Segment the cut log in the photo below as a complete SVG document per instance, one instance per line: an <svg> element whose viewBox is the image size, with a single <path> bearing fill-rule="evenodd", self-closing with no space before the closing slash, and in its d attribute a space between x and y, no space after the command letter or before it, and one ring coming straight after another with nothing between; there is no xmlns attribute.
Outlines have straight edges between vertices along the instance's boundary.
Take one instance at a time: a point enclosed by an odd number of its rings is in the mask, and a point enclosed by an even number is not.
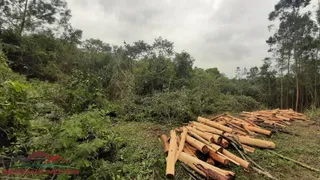
<svg viewBox="0 0 320 180"><path fill-rule="evenodd" d="M220 163L221 164L225 165L229 164L229 160L224 157L223 157L215 152L213 151L209 151L209 156L214 160Z"/></svg>
<svg viewBox="0 0 320 180"><path fill-rule="evenodd" d="M200 164L196 164L195 166L202 171L205 172L207 179L212 179L225 180L229 179L229 178L209 169L204 167Z"/></svg>
<svg viewBox="0 0 320 180"><path fill-rule="evenodd" d="M168 153L169 149L168 137L164 134L163 133L160 137L161 143L162 141L163 148L165 153Z"/></svg>
<svg viewBox="0 0 320 180"><path fill-rule="evenodd" d="M206 161L208 164L212 165L216 164L214 162L214 159L213 159L209 156Z"/></svg>
<svg viewBox="0 0 320 180"><path fill-rule="evenodd" d="M189 134L193 136L206 145L207 145L208 148L213 151L220 152L222 151L222 147L216 144L210 142L203 138L197 134L193 133L195 132L189 131L188 132Z"/></svg>
<svg viewBox="0 0 320 180"><path fill-rule="evenodd" d="M282 116L278 114L276 116L279 120L283 120L290 121L290 118Z"/></svg>
<svg viewBox="0 0 320 180"><path fill-rule="evenodd" d="M256 135L256 133L252 131L250 131L247 127L249 126L245 125L242 125L244 129L248 132L249 135Z"/></svg>
<svg viewBox="0 0 320 180"><path fill-rule="evenodd" d="M211 170L223 176L226 176L227 179L233 178L231 177L234 176L234 172L225 170L215 167L214 166L202 161L201 160L191 156L183 152L181 152L179 157L179 161L180 161L186 164L190 167L192 167L189 165L195 165L199 164L206 168Z"/></svg>
<svg viewBox="0 0 320 180"><path fill-rule="evenodd" d="M170 141L168 155L166 161L167 161L166 168L166 176L169 178L173 178L175 174L175 156L177 149L177 143L176 134L174 130L171 130L170 133Z"/></svg>
<svg viewBox="0 0 320 180"><path fill-rule="evenodd" d="M248 168L249 164L248 162L237 156L230 152L225 149L223 149L222 153L229 158L235 161L241 165L239 166L245 167L243 168Z"/></svg>
<svg viewBox="0 0 320 180"><path fill-rule="evenodd" d="M227 122L223 120L219 120L221 121L215 121L218 123L222 125L227 125Z"/></svg>
<svg viewBox="0 0 320 180"><path fill-rule="evenodd" d="M209 152L209 148L203 143L195 139L188 135L186 137L186 141L191 145L200 151L204 154L207 154Z"/></svg>
<svg viewBox="0 0 320 180"><path fill-rule="evenodd" d="M222 116L224 116L224 114L220 114L213 117L208 118L211 120L215 120L221 117Z"/></svg>
<svg viewBox="0 0 320 180"><path fill-rule="evenodd" d="M252 153L253 153L255 149L251 147L244 144L242 144L242 146L245 150L246 151Z"/></svg>
<svg viewBox="0 0 320 180"><path fill-rule="evenodd" d="M197 134L208 141L213 143L217 143L217 144L221 143L222 139L219 135L208 133L197 130L195 127L191 128L192 127L187 127L189 131L191 131Z"/></svg>
<svg viewBox="0 0 320 180"><path fill-rule="evenodd" d="M259 139L252 138L245 136L238 136L238 138L239 142L244 144L260 147L262 148L275 149L275 144L273 142L269 141L267 141Z"/></svg>
<svg viewBox="0 0 320 180"><path fill-rule="evenodd" d="M194 152L198 151L197 150L196 148L191 145L187 142L185 142L185 147L186 147Z"/></svg>
<svg viewBox="0 0 320 180"><path fill-rule="evenodd" d="M208 176L204 173L206 172L204 172L198 168L193 164L187 164L190 168L194 170L200 174L205 177L206 177ZM186 164L186 163L185 162L185 164Z"/></svg>
<svg viewBox="0 0 320 180"><path fill-rule="evenodd" d="M185 146L183 150L183 152L184 152L192 156L196 157L195 151L193 151L189 148Z"/></svg>
<svg viewBox="0 0 320 180"><path fill-rule="evenodd" d="M192 124L196 126L196 128L204 132L209 132L215 134L222 135L223 133L224 132L220 130L204 124L198 122L194 122L193 120Z"/></svg>
<svg viewBox="0 0 320 180"><path fill-rule="evenodd" d="M270 136L271 135L271 131L256 127L250 126L245 126L245 128L249 129L249 130L257 133L264 134Z"/></svg>
<svg viewBox="0 0 320 180"><path fill-rule="evenodd" d="M220 144L223 148L227 148L229 146L229 142L227 140L223 139L222 140Z"/></svg>
<svg viewBox="0 0 320 180"><path fill-rule="evenodd" d="M239 126L235 123L234 124L231 120L231 122L228 122L229 128L230 126L233 130L233 132L235 132L239 134L246 135L248 134L245 132L244 133L245 129Z"/></svg>
<svg viewBox="0 0 320 180"><path fill-rule="evenodd" d="M209 120L201 117L198 117L197 120L198 121L200 122L208 125L221 130L229 133L232 133L232 128L230 128L226 126L220 124Z"/></svg>
<svg viewBox="0 0 320 180"><path fill-rule="evenodd" d="M187 134L187 128L185 127L183 127L183 131L181 135L181 139L179 144L179 148L176 154L175 155L175 163L178 159L179 155L182 151L184 147L185 142Z"/></svg>

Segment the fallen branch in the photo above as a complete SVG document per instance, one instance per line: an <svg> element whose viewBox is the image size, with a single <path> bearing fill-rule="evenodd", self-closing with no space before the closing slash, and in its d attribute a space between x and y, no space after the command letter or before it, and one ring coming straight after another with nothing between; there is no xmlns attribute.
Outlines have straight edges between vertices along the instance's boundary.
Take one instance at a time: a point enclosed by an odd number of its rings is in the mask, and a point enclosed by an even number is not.
<svg viewBox="0 0 320 180"><path fill-rule="evenodd" d="M252 169L256 171L258 173L264 175L273 180L278 180L278 179L274 177L269 173L261 170L255 167L252 167Z"/></svg>
<svg viewBox="0 0 320 180"><path fill-rule="evenodd" d="M269 152L282 158L293 162L300 165L301 166L313 171L318 172L320 172L320 169L317 169L312 167L308 165L298 161L285 156L269 150Z"/></svg>
<svg viewBox="0 0 320 180"><path fill-rule="evenodd" d="M182 163L179 164L188 172L190 176L193 176L191 177L197 180L202 180L204 179L200 177L193 171L188 167Z"/></svg>

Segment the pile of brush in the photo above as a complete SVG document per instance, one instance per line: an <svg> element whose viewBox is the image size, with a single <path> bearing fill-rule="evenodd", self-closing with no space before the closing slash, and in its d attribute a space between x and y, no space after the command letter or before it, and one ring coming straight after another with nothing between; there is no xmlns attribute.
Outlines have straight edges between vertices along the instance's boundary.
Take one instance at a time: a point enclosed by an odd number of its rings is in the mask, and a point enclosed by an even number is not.
<svg viewBox="0 0 320 180"><path fill-rule="evenodd" d="M283 122L290 123L288 122L296 119L305 120L305 116L290 110L277 110L267 111L245 112L241 113L245 118L241 119L227 114L223 114L209 118L198 117L196 121L189 122L188 125L170 131L170 139L164 134L160 136L164 148L164 152L168 154L166 161L166 173L167 177L174 177L175 171L175 164L177 160L183 163L201 175L207 178L223 180L228 179L234 179L235 173L231 171L219 168L214 164L227 165L231 163L244 168L248 168L251 162L254 169L258 172L269 176L268 172L264 172L262 168L249 158L246 153L254 153L254 147L272 149L276 148L273 142L260 139L256 136L265 135L270 136L273 131L260 127L257 123L276 126L279 124L284 125ZM241 157L234 154L226 149L231 146L238 151Z"/></svg>

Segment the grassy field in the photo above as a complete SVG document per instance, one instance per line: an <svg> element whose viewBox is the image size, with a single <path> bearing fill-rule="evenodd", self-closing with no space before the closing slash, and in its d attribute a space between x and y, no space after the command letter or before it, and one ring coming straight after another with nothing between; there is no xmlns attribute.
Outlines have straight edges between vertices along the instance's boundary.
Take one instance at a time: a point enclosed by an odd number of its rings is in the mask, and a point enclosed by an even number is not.
<svg viewBox="0 0 320 180"><path fill-rule="evenodd" d="M166 125L151 123L130 122L116 125L114 128L118 133L120 133L127 143L127 146L121 149L121 156L126 160L122 163L128 164L128 171L136 171L134 172L130 172L131 176L137 179L165 179L165 156L162 151L162 146L158 139L158 135L163 133L170 134L168 133L171 128L177 127L180 125ZM310 121L306 122L296 121L286 130L294 134L277 133L273 134L271 138L265 137L261 137L272 141L276 143L276 149L273 151L309 165L315 168L320 168L320 121ZM311 171L292 162L281 158L272 154L269 150L256 149L255 153L250 153L250 157L257 163L264 168L277 179L316 180L320 178L320 173ZM269 179L251 170L245 170L234 165L224 168L229 169L236 173L236 179L244 180L248 179ZM177 162L176 171L176 179L191 179L187 172Z"/></svg>

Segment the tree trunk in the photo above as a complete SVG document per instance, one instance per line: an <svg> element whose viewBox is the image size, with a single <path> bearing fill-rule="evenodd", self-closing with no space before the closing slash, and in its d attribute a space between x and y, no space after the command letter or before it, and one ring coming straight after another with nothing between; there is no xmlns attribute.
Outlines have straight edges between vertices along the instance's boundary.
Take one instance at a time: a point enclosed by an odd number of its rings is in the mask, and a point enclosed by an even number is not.
<svg viewBox="0 0 320 180"><path fill-rule="evenodd" d="M304 85L301 89L300 87L300 111L301 113L306 106L305 105L305 104L306 88Z"/></svg>
<svg viewBox="0 0 320 180"><path fill-rule="evenodd" d="M283 109L283 74L281 78L281 82L280 89L281 87L280 101L280 108Z"/></svg>
<svg viewBox="0 0 320 180"><path fill-rule="evenodd" d="M271 100L271 86L270 77L268 77L268 88L269 86L268 91L268 105L271 109L272 107L272 106L270 102Z"/></svg>
<svg viewBox="0 0 320 180"><path fill-rule="evenodd" d="M287 89L286 104L286 108L289 108L289 88L290 82L289 81L290 67L291 54L291 50L290 49L288 57L287 70Z"/></svg>
<svg viewBox="0 0 320 180"><path fill-rule="evenodd" d="M318 55L319 49L320 47L318 47L316 53L316 58L314 58L314 65L315 69L314 74L314 99L312 103L315 109L316 108L318 107L317 88L317 79L318 71L317 60L319 60L319 56ZM320 38L320 34L319 32L319 36Z"/></svg>
<svg viewBox="0 0 320 180"><path fill-rule="evenodd" d="M23 31L25 27L25 24L27 12L28 0L25 1L25 2L23 15L20 27L19 34L21 37L23 32Z"/></svg>
<svg viewBox="0 0 320 180"><path fill-rule="evenodd" d="M298 64L298 62L296 58L295 57L296 69L296 99L295 106L295 110L298 111L299 101L299 92L300 94L299 89L299 75L297 74L299 74L298 70L299 72L298 67L299 69Z"/></svg>
<svg viewBox="0 0 320 180"><path fill-rule="evenodd" d="M318 100L317 95L317 73L316 71L315 76L314 91L314 104L313 102L314 108L317 108L317 100L318 102L317 98Z"/></svg>
<svg viewBox="0 0 320 180"><path fill-rule="evenodd" d="M281 90L280 99L280 106L282 110L283 108L283 62L281 62L281 71L280 86L280 92Z"/></svg>

